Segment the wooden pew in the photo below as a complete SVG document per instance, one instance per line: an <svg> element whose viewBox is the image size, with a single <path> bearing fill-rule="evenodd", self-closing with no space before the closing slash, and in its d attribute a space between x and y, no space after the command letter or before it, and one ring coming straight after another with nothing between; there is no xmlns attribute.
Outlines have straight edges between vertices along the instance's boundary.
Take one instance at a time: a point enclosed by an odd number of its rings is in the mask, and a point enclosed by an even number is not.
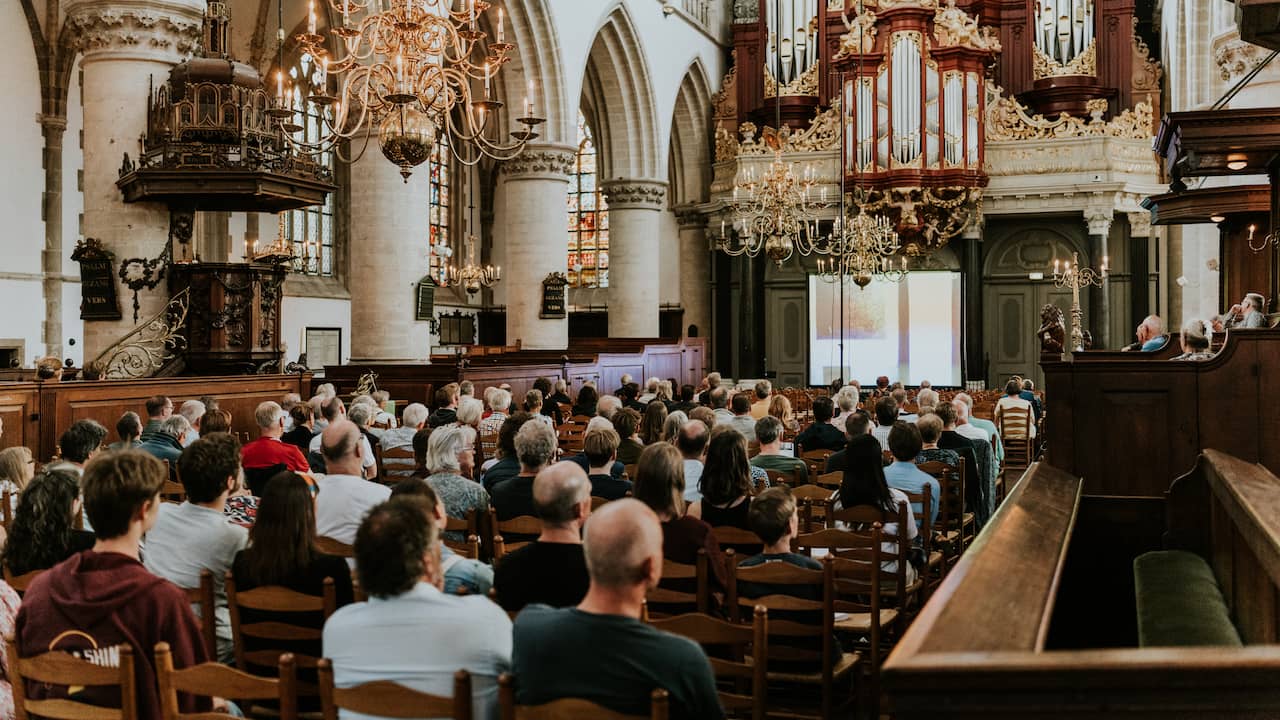
<svg viewBox="0 0 1280 720"><path fill-rule="evenodd" d="M221 408L232 414L232 429L256 438L257 432L254 411L259 403L268 400L280 401L288 392L306 393L311 383L311 375L249 375L202 377L154 378L129 380L73 381L34 383L0 383L0 416L5 422L4 435L0 442L4 446L21 444L31 448L39 460L46 460L54 455L59 435L76 419L94 419L108 428L108 442L116 440L114 427L122 412L133 410L146 422L145 401L153 395L166 395L173 399L175 410L186 400L208 395L218 398Z"/></svg>
<svg viewBox="0 0 1280 720"><path fill-rule="evenodd" d="M1062 642L1061 625L1073 630L1083 616L1134 613L1130 598L1114 592L1108 579L1095 577L1089 603L1068 603L1062 598L1069 568L1085 534L1107 531L1081 522L1089 509L1081 500L1086 481L1041 463L1031 467L974 545L933 595L886 663L883 676L894 718L1128 718L1280 718L1280 649L1276 618L1280 573L1280 480L1258 466L1208 449L1194 472L1178 480L1170 490L1169 547L1206 553L1247 646L1240 648L1199 647L1189 648L1083 647Z"/></svg>

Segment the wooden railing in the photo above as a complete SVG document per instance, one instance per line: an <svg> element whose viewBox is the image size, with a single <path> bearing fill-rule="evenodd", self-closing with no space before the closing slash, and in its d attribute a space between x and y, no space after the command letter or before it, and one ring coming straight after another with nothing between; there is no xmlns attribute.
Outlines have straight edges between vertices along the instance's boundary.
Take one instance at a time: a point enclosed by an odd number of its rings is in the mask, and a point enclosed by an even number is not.
<svg viewBox="0 0 1280 720"><path fill-rule="evenodd" d="M1073 563L1098 565L1099 556L1075 557L1082 549L1104 544L1115 527L1099 527L1084 517L1090 510L1081 493L1086 481L1040 463L1029 470L982 534L930 599L886 663L883 676L894 718L1138 718L1280 718L1280 653L1276 625L1280 565L1280 480L1256 465L1207 450L1197 477L1180 479L1171 493L1171 508L1183 483L1184 512L1170 519L1170 537L1201 538L1245 643L1269 643L1238 648L1146 648L1107 646L1061 649L1061 626L1082 621L1105 624L1107 615L1133 615L1131 599L1110 577L1068 578ZM1065 598L1071 583L1086 585L1071 592L1071 608ZM1211 529L1205 534L1187 533L1187 526ZM1192 487L1198 484L1205 501L1197 503ZM1133 558L1120 548L1122 564L1131 565Z"/></svg>

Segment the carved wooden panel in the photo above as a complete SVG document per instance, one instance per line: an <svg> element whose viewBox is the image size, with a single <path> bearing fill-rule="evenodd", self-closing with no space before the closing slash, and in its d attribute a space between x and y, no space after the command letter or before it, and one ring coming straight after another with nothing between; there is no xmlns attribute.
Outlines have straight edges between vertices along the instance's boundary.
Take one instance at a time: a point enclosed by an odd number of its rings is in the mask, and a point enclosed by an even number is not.
<svg viewBox="0 0 1280 720"><path fill-rule="evenodd" d="M38 447L38 422L35 418L39 408L38 395L32 383L0 385L0 418L3 422L3 435L0 439L0 449L16 446L24 446L34 449Z"/></svg>
<svg viewBox="0 0 1280 720"><path fill-rule="evenodd" d="M776 387L796 386L801 387L807 385L808 363L807 332L808 328L807 289L801 288L793 289L768 289L768 300L766 304L766 327L770 329L766 334L768 364L766 369L778 373L773 382Z"/></svg>

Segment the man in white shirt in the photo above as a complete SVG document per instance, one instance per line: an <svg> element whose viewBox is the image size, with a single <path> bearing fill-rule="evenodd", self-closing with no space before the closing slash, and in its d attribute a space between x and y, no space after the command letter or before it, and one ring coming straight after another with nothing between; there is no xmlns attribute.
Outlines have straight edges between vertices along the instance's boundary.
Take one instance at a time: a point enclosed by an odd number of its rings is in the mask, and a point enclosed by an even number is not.
<svg viewBox="0 0 1280 720"><path fill-rule="evenodd" d="M883 450L889 450L888 435L894 423L898 421L899 407L897 402L890 396L884 396L877 400L874 407L876 426L872 431L873 436L878 440Z"/></svg>
<svg viewBox="0 0 1280 720"><path fill-rule="evenodd" d="M461 669L471 674L473 717L490 720L497 717L497 677L511 668L512 624L503 608L482 595L459 596L442 593L440 529L421 498L399 497L373 507L359 528L354 544L358 580L371 600L343 607L328 619L323 630L323 647L333 666L335 686L343 688L381 680L392 681L426 693L449 696L453 693L453 674ZM363 720L369 716L344 711L344 720Z"/></svg>
<svg viewBox="0 0 1280 720"><path fill-rule="evenodd" d="M704 467L705 452L710 432L704 422L691 420L682 427L677 439L676 444L683 457L685 483L684 498L686 502L692 503L702 498L699 488L699 483Z"/></svg>
<svg viewBox="0 0 1280 720"><path fill-rule="evenodd" d="M733 428L743 435L750 442L756 440L755 425L755 419L751 416L752 408L749 395L745 393L739 393L732 398L731 402L732 416L728 423Z"/></svg>
<svg viewBox="0 0 1280 720"><path fill-rule="evenodd" d="M729 393L727 389L723 387L717 386L711 389L709 396L709 405L713 411L717 425L729 423L733 420L734 414L728 409L729 399Z"/></svg>
<svg viewBox="0 0 1280 720"><path fill-rule="evenodd" d="M329 473L316 477L319 490L316 501L316 531L319 536L327 537L351 545L355 540L357 530L369 509L390 497L390 487L366 480L360 476L366 444L361 442L362 436L355 424L345 419L337 419L322 434L322 453Z"/></svg>
<svg viewBox="0 0 1280 720"><path fill-rule="evenodd" d="M335 396L326 401L322 407L323 416L326 422L326 428L338 420L346 420L346 409L343 401ZM313 470L329 472L321 450L323 433L317 433L312 439L308 448L308 459ZM362 452L362 472L358 474L362 477L371 479L377 475L376 459L369 441L361 434ZM319 468L314 460L320 460Z"/></svg>
<svg viewBox="0 0 1280 720"><path fill-rule="evenodd" d="M146 535L143 563L148 570L182 588L199 588L201 571L208 569L212 574L215 588L218 648L217 655L221 662L230 662L234 655L230 619L224 587L224 578L238 552L248 545L248 530L231 522L224 513L227 496L240 485L241 461L238 443L229 433L215 433L198 440L184 451L178 461L178 471L188 498L182 504L162 503L155 524Z"/></svg>
<svg viewBox="0 0 1280 720"><path fill-rule="evenodd" d="M989 432L969 422L969 407L962 399L953 399L952 404L956 412L956 424L955 431L965 437L970 439L981 440L991 444L991 436Z"/></svg>

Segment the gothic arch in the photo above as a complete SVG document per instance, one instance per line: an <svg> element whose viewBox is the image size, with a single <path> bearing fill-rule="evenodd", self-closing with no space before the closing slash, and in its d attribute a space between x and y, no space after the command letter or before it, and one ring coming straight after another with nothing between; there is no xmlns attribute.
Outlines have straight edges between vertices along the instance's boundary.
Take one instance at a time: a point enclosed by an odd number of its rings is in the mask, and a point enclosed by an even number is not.
<svg viewBox="0 0 1280 720"><path fill-rule="evenodd" d="M536 129L540 136L535 142L544 143L571 144L575 143L577 114L568 101L564 72L561 60L562 50L548 6L548 0L506 0L505 5L515 48L501 74L504 109L509 121L503 127L514 127L513 114L522 109L523 99L527 96L534 106L534 114L547 118L547 122ZM529 83L534 86L530 95Z"/></svg>
<svg viewBox="0 0 1280 720"><path fill-rule="evenodd" d="M1068 222L1058 223L1050 222L1029 226L1010 226L1002 237L989 238L990 248L985 257L983 278L1010 277L1026 279L1030 272L1044 272L1051 270L1053 259L1070 259L1073 252L1078 252L1083 261L1088 261L1088 253L1084 237L1076 235L1066 228Z"/></svg>
<svg viewBox="0 0 1280 720"><path fill-rule="evenodd" d="M699 58L695 59L685 73L676 96L670 133L671 185L668 193L671 206L704 202L709 192L711 163L711 94L705 70Z"/></svg>
<svg viewBox="0 0 1280 720"><path fill-rule="evenodd" d="M644 52L626 7L620 4L610 12L595 38L588 55L584 76L581 103L593 124L601 154L601 178L606 179L620 178L637 179L665 179L663 160L658 151L659 143L654 96Z"/></svg>

